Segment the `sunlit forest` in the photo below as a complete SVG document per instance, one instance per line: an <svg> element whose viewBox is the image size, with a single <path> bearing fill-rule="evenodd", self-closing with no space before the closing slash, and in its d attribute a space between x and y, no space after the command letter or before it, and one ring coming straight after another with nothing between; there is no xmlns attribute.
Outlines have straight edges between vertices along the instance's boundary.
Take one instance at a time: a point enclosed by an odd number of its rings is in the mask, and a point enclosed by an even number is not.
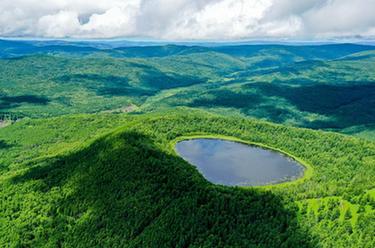
<svg viewBox="0 0 375 248"><path fill-rule="evenodd" d="M133 112L144 113L182 106L197 108L220 114L257 118L283 124L316 129L322 129L356 135L365 138L374 139L375 97L375 87L373 83L375 79L375 51L373 46L346 44L310 46L252 45L213 47L170 45L143 47L109 47L102 48L101 44L40 42L36 44L28 42L0 41L1 52L0 69L0 113L11 113L14 118L33 117L49 117L67 114L109 112Z"/></svg>
<svg viewBox="0 0 375 248"><path fill-rule="evenodd" d="M312 45L234 45L222 46L184 45L122 46L96 42L14 41L0 40L0 247L369 247L375 247L375 52L375 46L346 44ZM173 146L178 138L201 135L232 138L282 151L302 161L306 167L305 177L297 181L258 187L230 187L211 183L193 166L178 155Z"/></svg>

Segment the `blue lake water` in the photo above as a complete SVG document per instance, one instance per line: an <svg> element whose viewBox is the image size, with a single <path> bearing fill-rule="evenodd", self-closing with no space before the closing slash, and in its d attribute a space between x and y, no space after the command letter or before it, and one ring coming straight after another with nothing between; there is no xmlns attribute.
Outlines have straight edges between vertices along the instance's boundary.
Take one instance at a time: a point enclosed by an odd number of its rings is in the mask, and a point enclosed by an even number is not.
<svg viewBox="0 0 375 248"><path fill-rule="evenodd" d="M280 153L265 149L236 142L218 139L201 139L182 140L176 144L176 150L179 155L191 164L195 166L206 179L212 183L231 186L255 186L280 183L297 179L303 175L304 167L294 160Z"/></svg>

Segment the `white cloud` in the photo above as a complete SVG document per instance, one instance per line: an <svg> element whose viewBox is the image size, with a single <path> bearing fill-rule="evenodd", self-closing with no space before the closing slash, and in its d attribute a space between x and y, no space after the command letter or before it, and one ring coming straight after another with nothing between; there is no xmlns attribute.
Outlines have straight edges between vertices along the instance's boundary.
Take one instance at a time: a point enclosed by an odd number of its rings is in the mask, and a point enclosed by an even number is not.
<svg viewBox="0 0 375 248"><path fill-rule="evenodd" d="M327 3L319 8L315 8L308 11L303 15L306 25L306 31L307 31L321 35L341 35L362 34L374 27L375 27L375 0L362 0L358 1L348 0L335 0L333 1L327 1Z"/></svg>
<svg viewBox="0 0 375 248"><path fill-rule="evenodd" d="M81 35L87 37L96 37L105 38L117 36L133 35L136 31L136 16L138 12L138 9L136 5L129 4L127 5L113 7L107 10L101 14L94 13L89 17L88 22L83 24L79 26L80 32L76 35Z"/></svg>
<svg viewBox="0 0 375 248"><path fill-rule="evenodd" d="M369 37L375 37L375 0L255 0L94 0L0 0L0 36L20 36L92 38L129 37L149 37L159 39L231 39L254 38L324 38L359 35Z"/></svg>
<svg viewBox="0 0 375 248"><path fill-rule="evenodd" d="M200 39L209 38L213 39L238 38L245 38L251 34L257 33L259 28L259 22L263 17L264 12L270 5L270 0L257 1L235 0L225 0L207 5L203 8L187 17L181 19L177 19L177 26L175 26L165 34L165 38L179 38L181 39L191 37Z"/></svg>
<svg viewBox="0 0 375 248"><path fill-rule="evenodd" d="M267 22L262 25L262 30L266 35L264 36L279 37L292 37L297 35L299 35L297 34L303 30L303 22L301 18L297 16L288 16L290 17L284 19L273 21Z"/></svg>
<svg viewBox="0 0 375 248"><path fill-rule="evenodd" d="M79 29L80 23L79 25L78 14L73 11L61 11L55 14L42 16L37 23L37 27L38 29L36 33L38 35L44 36L44 35L52 37L63 37L70 36L76 34Z"/></svg>

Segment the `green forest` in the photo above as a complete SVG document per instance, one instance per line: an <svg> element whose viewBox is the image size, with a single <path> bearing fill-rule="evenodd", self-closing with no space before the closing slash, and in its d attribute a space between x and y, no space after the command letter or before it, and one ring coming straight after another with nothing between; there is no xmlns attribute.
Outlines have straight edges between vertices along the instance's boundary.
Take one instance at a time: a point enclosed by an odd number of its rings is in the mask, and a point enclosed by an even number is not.
<svg viewBox="0 0 375 248"><path fill-rule="evenodd" d="M0 247L315 247L375 247L375 49L371 46L352 45L298 46L264 45L203 47L175 45L102 49L88 44L57 46L0 40ZM197 168L178 156L173 145L180 137L202 136L227 137L278 149L304 162L308 167L302 180L260 187L231 187L213 184L205 179Z"/></svg>
<svg viewBox="0 0 375 248"><path fill-rule="evenodd" d="M1 130L0 137L2 141L1 158L1 243L17 246L62 246L89 247L101 245L107 246L152 247L166 246L189 247L241 246L252 247L374 247L374 220L375 216L374 205L375 143L338 134L282 126L260 121L225 117L198 111L181 109L175 112L142 115L110 114L83 115L24 121ZM198 134L225 135L280 148L314 166L312 178L301 183L265 188L236 188L214 185L206 181L195 168L176 155L169 143L177 137Z"/></svg>
<svg viewBox="0 0 375 248"><path fill-rule="evenodd" d="M375 50L373 46L346 44L311 46L255 45L213 47L170 45L160 46L99 49L89 44L54 45L47 43L44 47L39 44L3 41L0 40L0 76L0 116L10 113L16 118L30 117L34 118L58 116L68 114L108 112L132 112L145 113L172 109L179 106L197 108L224 115L250 117L288 125L340 132L374 140L375 136L375 69Z"/></svg>

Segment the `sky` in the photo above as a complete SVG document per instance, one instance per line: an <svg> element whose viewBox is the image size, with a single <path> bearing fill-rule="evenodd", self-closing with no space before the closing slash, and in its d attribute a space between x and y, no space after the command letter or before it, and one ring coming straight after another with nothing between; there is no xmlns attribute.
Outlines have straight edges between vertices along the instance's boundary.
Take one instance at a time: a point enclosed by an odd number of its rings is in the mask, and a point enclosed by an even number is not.
<svg viewBox="0 0 375 248"><path fill-rule="evenodd" d="M101 39L114 38L145 38L163 40L233 40L256 39L293 39L314 40L355 38L360 39L375 39L375 0L0 0L0 37L30 37L53 38Z"/></svg>

